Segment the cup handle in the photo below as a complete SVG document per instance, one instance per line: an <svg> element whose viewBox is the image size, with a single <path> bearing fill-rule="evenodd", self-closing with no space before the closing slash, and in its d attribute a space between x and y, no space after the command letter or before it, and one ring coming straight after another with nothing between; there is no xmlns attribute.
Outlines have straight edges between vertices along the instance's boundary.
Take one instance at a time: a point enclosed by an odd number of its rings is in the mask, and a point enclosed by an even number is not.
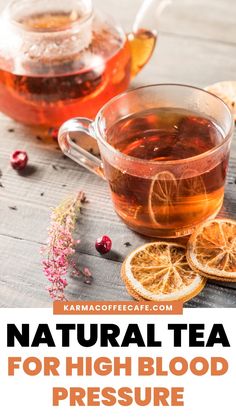
<svg viewBox="0 0 236 419"><path fill-rule="evenodd" d="M73 137L73 133L81 133L85 134L96 141L93 131L92 124L92 120L85 118L74 118L65 122L60 128L58 134L58 139L59 145L64 154L76 162L90 171L101 177L105 179L102 160L96 157L92 154L74 142Z"/></svg>

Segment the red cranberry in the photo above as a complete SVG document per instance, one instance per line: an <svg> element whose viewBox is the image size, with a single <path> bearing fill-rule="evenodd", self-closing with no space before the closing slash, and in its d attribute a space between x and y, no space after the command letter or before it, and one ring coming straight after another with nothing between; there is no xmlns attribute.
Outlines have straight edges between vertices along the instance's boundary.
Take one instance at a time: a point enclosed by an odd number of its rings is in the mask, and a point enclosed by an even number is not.
<svg viewBox="0 0 236 419"><path fill-rule="evenodd" d="M112 243L111 239L107 236L103 236L99 238L96 241L95 245L96 249L100 254L104 254L108 253L111 249L112 245Z"/></svg>
<svg viewBox="0 0 236 419"><path fill-rule="evenodd" d="M11 164L14 170L22 170L26 167L28 160L28 156L26 152L21 150L17 150L13 152L10 159Z"/></svg>

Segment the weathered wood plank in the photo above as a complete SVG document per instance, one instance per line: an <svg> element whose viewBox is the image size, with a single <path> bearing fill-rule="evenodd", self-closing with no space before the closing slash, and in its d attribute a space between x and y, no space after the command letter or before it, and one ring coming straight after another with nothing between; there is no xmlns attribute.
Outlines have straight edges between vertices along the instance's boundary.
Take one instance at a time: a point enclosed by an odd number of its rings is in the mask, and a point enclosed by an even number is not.
<svg viewBox="0 0 236 419"><path fill-rule="evenodd" d="M39 246L35 243L7 237L0 241L1 267L0 280L0 307L50 307L51 303L45 290L46 282L41 270L39 251ZM81 266L89 266L95 276L91 285L85 284L82 279L74 279L70 278L67 290L67 297L73 300L131 300L119 276L121 263L98 257L81 254L78 255ZM235 307L236 295L236 289L224 289L218 285L209 283L199 296L196 297L185 305L187 307ZM15 255L15 261L9 259L9 255Z"/></svg>
<svg viewBox="0 0 236 419"><path fill-rule="evenodd" d="M188 38L208 39L214 42L221 43L236 43L235 30L236 2L232 0L172 0L171 4L166 8L159 20L157 20L156 26L160 33L167 33L181 35ZM120 0L118 1L94 0L94 4L103 10L112 15L117 17L128 32L132 26L132 21L142 0ZM119 11L117 8L117 13L114 13L119 3ZM161 2L156 0L156 6ZM152 18L155 13L155 9L153 9Z"/></svg>
<svg viewBox="0 0 236 419"><path fill-rule="evenodd" d="M41 267L41 257L39 253L40 246L37 243L6 237L0 240L1 267L0 278L0 307L43 307L50 306L51 302L45 289L47 282L43 275ZM93 274L94 278L91 285L85 284L82 279L76 279L70 278L67 290L67 296L72 299L87 300L92 299L99 300L125 300L129 299L123 284L120 278L120 264L100 257L95 257L83 254L78 254L79 263L81 267L89 266Z"/></svg>
<svg viewBox="0 0 236 419"><path fill-rule="evenodd" d="M209 283L208 283L201 293L193 299L186 303L185 302L185 307L206 307L210 308L219 307L236 307L236 301L235 303L236 298L235 289L226 288L222 288L221 286Z"/></svg>
<svg viewBox="0 0 236 419"><path fill-rule="evenodd" d="M191 0L173 0L171 5L166 10L163 14L160 23L160 30L163 31L184 36L190 39L193 37L201 39L209 39L218 44L225 43L229 43L236 44L236 30L235 26L236 6L236 2L233 0Z"/></svg>
<svg viewBox="0 0 236 419"><path fill-rule="evenodd" d="M200 87L204 87L221 80L235 80L235 61L236 45L223 44L213 43L205 40L191 39L187 37L177 36L170 34L161 34L158 43L157 49L150 63L150 67L146 67L140 75L135 79L134 84L148 82L148 84L163 83L180 83L194 85Z"/></svg>

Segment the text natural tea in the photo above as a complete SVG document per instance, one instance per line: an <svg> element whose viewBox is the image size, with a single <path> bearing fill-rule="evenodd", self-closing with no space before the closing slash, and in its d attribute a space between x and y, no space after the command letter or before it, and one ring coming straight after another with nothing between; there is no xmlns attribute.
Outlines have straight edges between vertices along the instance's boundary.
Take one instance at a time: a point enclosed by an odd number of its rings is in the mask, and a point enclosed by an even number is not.
<svg viewBox="0 0 236 419"><path fill-rule="evenodd" d="M222 132L216 124L199 113L190 112L182 109L163 108L140 112L122 119L110 127L107 136L109 142L115 149L135 159L130 160L130 170L122 170L104 159L105 173L110 185L116 210L122 219L132 228L139 232L148 235L175 236L181 228L181 234L186 233L202 221L216 214L222 205L227 164L228 160L228 153L216 163L212 165L210 156L206 153L205 169L196 159L196 164L189 167L187 162L177 175L169 167L169 163L178 165L179 160L182 164L185 159L194 158L213 149L223 141ZM143 171L143 175L135 175L136 168L140 163L140 159L152 162L166 162L166 166L161 164L161 170L157 169L155 174Z"/></svg>

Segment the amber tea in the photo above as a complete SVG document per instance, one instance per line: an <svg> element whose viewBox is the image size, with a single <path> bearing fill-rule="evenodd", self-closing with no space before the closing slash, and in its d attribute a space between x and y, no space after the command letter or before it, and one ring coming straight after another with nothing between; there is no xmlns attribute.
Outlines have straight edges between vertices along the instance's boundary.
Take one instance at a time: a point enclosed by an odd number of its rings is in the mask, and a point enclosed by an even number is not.
<svg viewBox="0 0 236 419"><path fill-rule="evenodd" d="M128 156L135 158L130 161L130 169L122 170L104 159L105 173L109 182L116 211L126 224L135 230L145 235L173 237L177 236L179 230L181 235L189 233L195 225L217 214L221 207L223 200L225 179L228 160L228 154L216 164L212 165L208 156L209 161L203 170L196 159L196 163L189 168L187 163L177 177L168 167L168 162L175 163L182 162L186 159L193 158L210 150L222 143L223 135L219 127L213 122L202 115L181 109L164 108L150 110L122 119L109 128L107 135L109 143L116 149ZM136 176L135 172L140 163L139 159L154 162L167 163L167 170L162 164L162 169L151 175L145 171L142 176Z"/></svg>

